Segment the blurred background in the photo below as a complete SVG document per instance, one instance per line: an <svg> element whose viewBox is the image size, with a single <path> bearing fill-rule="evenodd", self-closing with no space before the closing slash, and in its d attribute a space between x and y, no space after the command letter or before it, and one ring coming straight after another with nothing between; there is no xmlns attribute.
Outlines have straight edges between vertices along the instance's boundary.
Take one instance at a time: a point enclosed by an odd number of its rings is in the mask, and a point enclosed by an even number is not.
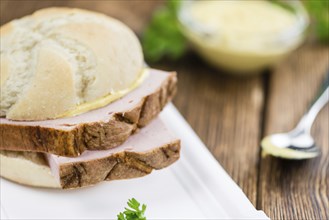
<svg viewBox="0 0 329 220"><path fill-rule="evenodd" d="M123 1L101 0L86 1L54 0L33 1L27 0L1 0L1 10L0 21L2 25L11 20L31 13L40 8L60 6L81 8L98 11L121 20L134 30L141 40L146 61L152 68L178 72L179 88L174 103L179 110L216 158L242 189L257 209L262 209L270 218L313 219L329 219L328 210L329 136L329 106L321 112L313 127L312 133L322 150L321 157L306 161L291 161L262 156L260 141L267 134L287 131L293 128L304 113L313 99L329 67L329 55L328 38L329 34L328 19L329 8L327 0L284 1L173 1L127 0Z"/></svg>

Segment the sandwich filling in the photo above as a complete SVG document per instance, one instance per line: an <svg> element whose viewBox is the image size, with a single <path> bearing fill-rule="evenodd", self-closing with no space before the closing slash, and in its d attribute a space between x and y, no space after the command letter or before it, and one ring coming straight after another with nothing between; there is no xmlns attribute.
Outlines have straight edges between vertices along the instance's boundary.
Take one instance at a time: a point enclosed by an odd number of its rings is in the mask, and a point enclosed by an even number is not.
<svg viewBox="0 0 329 220"><path fill-rule="evenodd" d="M77 106L76 107L75 109L68 111L63 114L58 116L57 118L62 118L75 116L83 113L103 107L121 98L126 95L130 92L135 89L142 84L149 74L149 70L144 68L137 80L128 88L118 91L112 93L101 98L99 98L93 101L87 102Z"/></svg>

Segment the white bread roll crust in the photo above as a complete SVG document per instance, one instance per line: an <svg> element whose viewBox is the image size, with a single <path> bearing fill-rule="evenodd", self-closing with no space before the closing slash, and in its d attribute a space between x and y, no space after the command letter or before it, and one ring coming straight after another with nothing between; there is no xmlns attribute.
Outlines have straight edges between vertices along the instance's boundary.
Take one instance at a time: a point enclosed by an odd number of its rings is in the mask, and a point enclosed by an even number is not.
<svg viewBox="0 0 329 220"><path fill-rule="evenodd" d="M48 8L37 11L33 14L11 22L1 27L0 31L1 45L1 108L0 115L13 120L43 120L55 118L83 103L95 100L109 94L129 88L139 77L143 68L143 56L140 44L135 34L124 24L114 19L101 14L80 9L62 8Z"/></svg>

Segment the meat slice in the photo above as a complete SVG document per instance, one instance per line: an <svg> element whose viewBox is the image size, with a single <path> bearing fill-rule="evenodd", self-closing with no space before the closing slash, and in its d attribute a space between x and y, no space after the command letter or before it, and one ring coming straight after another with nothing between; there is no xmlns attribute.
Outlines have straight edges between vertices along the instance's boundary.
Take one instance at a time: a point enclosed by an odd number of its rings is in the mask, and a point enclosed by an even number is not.
<svg viewBox="0 0 329 220"><path fill-rule="evenodd" d="M157 118L148 125L132 136L123 144L119 147L107 150L95 151L86 151L78 157L74 158L63 157L50 154L45 154L49 164L50 168L45 163L41 153L25 152L22 154L21 152L3 151L0 153L1 159L1 176L20 183L30 185L48 187L55 187L67 189L83 187L93 185L102 181L125 179L139 177L149 174L154 169L160 169L168 166L179 159L180 151L180 140L168 130L161 120Z"/></svg>
<svg viewBox="0 0 329 220"><path fill-rule="evenodd" d="M176 73L172 73L155 70L150 70L149 76L145 80L140 86L122 98L102 108L91 111L74 117L51 120L39 121L11 121L4 118L0 118L0 150L43 152L68 157L76 157L86 150L103 150L117 147L127 140L129 136L135 132L137 128L143 127L156 117L166 104L171 101L175 93L177 80Z"/></svg>

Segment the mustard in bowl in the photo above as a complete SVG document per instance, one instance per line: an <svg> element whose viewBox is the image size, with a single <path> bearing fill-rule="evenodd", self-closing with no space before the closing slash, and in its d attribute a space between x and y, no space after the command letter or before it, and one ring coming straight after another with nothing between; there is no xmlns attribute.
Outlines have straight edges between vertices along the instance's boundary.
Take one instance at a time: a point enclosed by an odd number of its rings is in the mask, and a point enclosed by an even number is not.
<svg viewBox="0 0 329 220"><path fill-rule="evenodd" d="M207 62L217 67L226 69L233 73L243 74L256 73L265 68L271 66L279 61L296 48L303 42L309 22L309 17L301 2L295 1L243 0L219 1L195 0L189 0L182 3L178 16L182 31L193 47Z"/></svg>

